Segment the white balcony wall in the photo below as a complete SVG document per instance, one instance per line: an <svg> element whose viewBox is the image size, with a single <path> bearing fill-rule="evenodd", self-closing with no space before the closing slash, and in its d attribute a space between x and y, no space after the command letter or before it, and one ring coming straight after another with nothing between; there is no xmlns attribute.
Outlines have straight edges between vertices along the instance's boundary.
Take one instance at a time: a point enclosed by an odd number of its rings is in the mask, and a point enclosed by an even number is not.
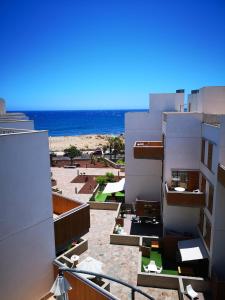
<svg viewBox="0 0 225 300"><path fill-rule="evenodd" d="M0 128L11 128L18 129L33 130L34 128L34 124L33 120L2 120L0 118Z"/></svg>
<svg viewBox="0 0 225 300"><path fill-rule="evenodd" d="M5 135L0 135L0 202L1 206L0 215L0 249L1 253L0 264L1 273L0 288L4 295L0 294L3 300L19 299L39 299L47 293L52 283L53 277L52 268L49 268L55 256L51 195L50 174L50 169L48 143L48 136L47 132L27 132ZM20 283L26 281L26 285Z"/></svg>

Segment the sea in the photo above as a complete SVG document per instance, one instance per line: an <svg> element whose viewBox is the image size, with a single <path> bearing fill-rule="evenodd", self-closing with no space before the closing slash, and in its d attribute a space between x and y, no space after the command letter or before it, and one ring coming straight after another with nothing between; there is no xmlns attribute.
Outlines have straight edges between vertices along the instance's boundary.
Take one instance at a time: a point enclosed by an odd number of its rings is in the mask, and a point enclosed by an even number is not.
<svg viewBox="0 0 225 300"><path fill-rule="evenodd" d="M46 111L23 111L30 119L34 120L35 129L40 130L49 130L49 136L71 136L93 134L109 134L116 135L123 134L125 129L125 124L124 126L126 112L143 111L148 111L143 109L144 110L86 110Z"/></svg>

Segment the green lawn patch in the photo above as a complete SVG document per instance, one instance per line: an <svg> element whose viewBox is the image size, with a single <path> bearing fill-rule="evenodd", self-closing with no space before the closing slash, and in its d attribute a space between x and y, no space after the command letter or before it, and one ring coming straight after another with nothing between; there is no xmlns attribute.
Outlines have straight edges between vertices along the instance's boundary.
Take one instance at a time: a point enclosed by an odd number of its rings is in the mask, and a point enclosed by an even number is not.
<svg viewBox="0 0 225 300"><path fill-rule="evenodd" d="M95 196L95 201L98 202L105 202L107 197L107 194L103 194L102 192L98 192Z"/></svg>
<svg viewBox="0 0 225 300"><path fill-rule="evenodd" d="M106 194L103 194L103 193L99 191L95 196L95 201L98 202L103 202L107 201L107 197L109 196L110 198L111 194L110 193ZM125 193L123 192L118 192L114 194L116 195L115 196L119 198L121 197L121 198L125 196Z"/></svg>
<svg viewBox="0 0 225 300"><path fill-rule="evenodd" d="M150 257L146 257L142 256L141 271L144 272L144 267L142 266L146 265L145 266L149 264L150 262L150 260L154 260L157 266L157 267L161 268L159 267L163 266L163 269L161 273L160 274L177 275L178 275L178 271L175 269L170 269L164 268L162 261L162 255L160 251L161 250L151 250Z"/></svg>

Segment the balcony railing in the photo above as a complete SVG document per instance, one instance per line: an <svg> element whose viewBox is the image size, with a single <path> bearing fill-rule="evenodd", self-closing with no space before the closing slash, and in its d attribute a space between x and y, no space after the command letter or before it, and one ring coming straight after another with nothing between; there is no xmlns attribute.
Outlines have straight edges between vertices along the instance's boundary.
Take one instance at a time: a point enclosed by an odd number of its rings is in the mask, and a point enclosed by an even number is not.
<svg viewBox="0 0 225 300"><path fill-rule="evenodd" d="M69 199L57 194L53 194L53 204L54 222L55 242L56 252L64 250L69 244L75 240L78 240L82 236L88 232L90 227L90 209L88 204L84 203L84 204L80 202Z"/></svg>
<svg viewBox="0 0 225 300"><path fill-rule="evenodd" d="M224 166L221 164L219 164L218 167L218 180L225 188L225 166Z"/></svg>
<svg viewBox="0 0 225 300"><path fill-rule="evenodd" d="M134 150L134 158L137 159L149 159L162 160L164 156L164 149L163 142L161 141L136 141L133 148Z"/></svg>
<svg viewBox="0 0 225 300"><path fill-rule="evenodd" d="M175 190L170 190L167 183L165 185L165 189L167 204L170 205L176 206L193 207L204 207L205 205L205 193L198 191L184 191L180 192Z"/></svg>

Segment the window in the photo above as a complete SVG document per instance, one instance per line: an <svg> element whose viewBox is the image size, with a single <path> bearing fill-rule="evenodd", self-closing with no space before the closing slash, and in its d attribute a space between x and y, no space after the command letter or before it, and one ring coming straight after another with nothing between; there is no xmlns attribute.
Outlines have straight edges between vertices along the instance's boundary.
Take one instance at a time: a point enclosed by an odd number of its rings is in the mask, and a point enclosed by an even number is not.
<svg viewBox="0 0 225 300"><path fill-rule="evenodd" d="M204 212L202 208L200 211L199 222L198 226L199 226L200 231L202 234L203 235L204 221Z"/></svg>
<svg viewBox="0 0 225 300"><path fill-rule="evenodd" d="M201 192L205 193L206 191L206 181L205 177L201 174L200 175L200 188Z"/></svg>
<svg viewBox="0 0 225 300"><path fill-rule="evenodd" d="M205 141L203 138L202 140L201 155L201 161L204 165L205 157Z"/></svg>
<svg viewBox="0 0 225 300"><path fill-rule="evenodd" d="M205 230L204 239L207 246L210 251L211 232L211 224L206 216L205 217Z"/></svg>
<svg viewBox="0 0 225 300"><path fill-rule="evenodd" d="M213 149L213 144L209 142L208 143L208 160L207 165L209 170L212 170L212 163Z"/></svg>
<svg viewBox="0 0 225 300"><path fill-rule="evenodd" d="M209 182L209 187L208 202L208 207L207 205L209 212L210 210L211 215L212 214L213 206L213 202L214 190L214 186L210 183Z"/></svg>
<svg viewBox="0 0 225 300"><path fill-rule="evenodd" d="M185 188L187 191L191 191L195 190L199 188L199 171L197 170L192 170L194 171L188 170L172 170L172 187L176 186L180 186Z"/></svg>

